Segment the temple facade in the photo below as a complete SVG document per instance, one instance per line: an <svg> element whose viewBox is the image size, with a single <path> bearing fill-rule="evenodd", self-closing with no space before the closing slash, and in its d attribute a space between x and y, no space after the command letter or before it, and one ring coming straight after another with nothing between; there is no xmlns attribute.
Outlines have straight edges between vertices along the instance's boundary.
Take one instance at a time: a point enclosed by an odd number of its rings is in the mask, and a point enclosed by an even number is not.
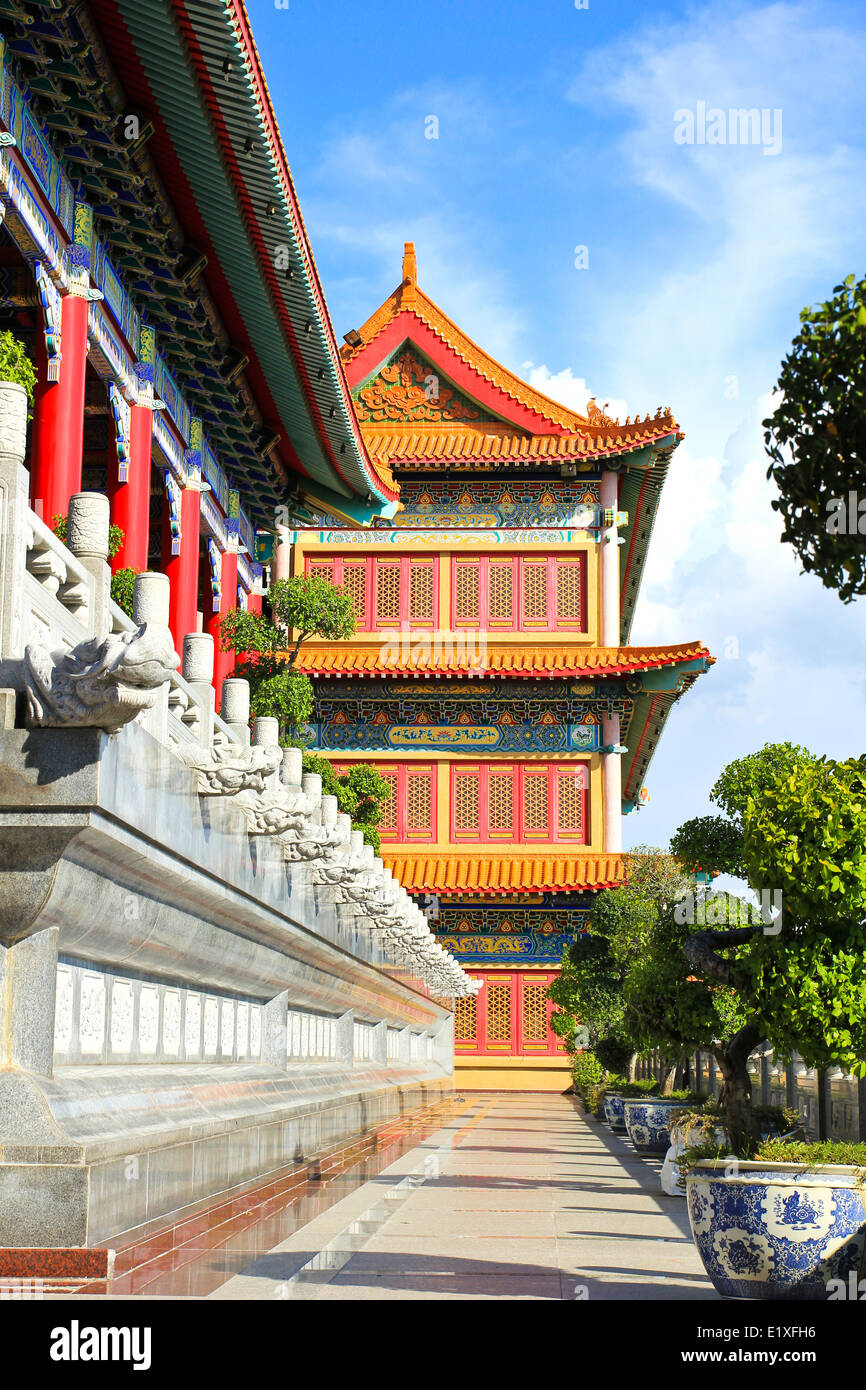
<svg viewBox="0 0 866 1390"><path fill-rule="evenodd" d="M391 786L381 825L383 860L425 910L441 942L482 985L455 1005L456 1067L463 1088L565 1089L568 1059L550 1024L552 1005L545 996L566 945L583 927L593 894L623 879L621 817L641 805L647 768L673 705L713 660L699 641L646 648L629 644L631 626L656 511L669 460L682 435L669 409L619 424L590 403L584 416L546 397L491 359L418 286L414 246L406 244L400 285L360 329L347 334L342 358L364 440L378 470L393 475L400 497L398 513L366 530L350 529L326 515L282 538L295 572L324 576L353 597L358 630L350 641L305 644L300 666L314 678L317 699L312 744L342 768L358 761L374 764Z"/></svg>

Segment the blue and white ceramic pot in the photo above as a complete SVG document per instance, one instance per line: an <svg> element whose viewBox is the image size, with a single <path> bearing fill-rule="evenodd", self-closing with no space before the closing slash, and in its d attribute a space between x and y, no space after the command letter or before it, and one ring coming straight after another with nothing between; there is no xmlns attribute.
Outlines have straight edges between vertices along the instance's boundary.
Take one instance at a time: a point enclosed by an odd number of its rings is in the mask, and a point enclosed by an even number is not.
<svg viewBox="0 0 866 1390"><path fill-rule="evenodd" d="M727 1297L779 1300L818 1300L847 1297L852 1284L856 1289L866 1227L862 1175L856 1167L827 1165L813 1169L797 1164L712 1159L699 1162L686 1178L688 1208L693 1236L708 1274L718 1292Z"/></svg>
<svg viewBox="0 0 866 1390"><path fill-rule="evenodd" d="M671 1123L677 1111L684 1108L683 1101L655 1096L634 1099L628 1098L624 1100L624 1118L628 1135L637 1151L642 1154L665 1154L670 1146Z"/></svg>
<svg viewBox="0 0 866 1390"><path fill-rule="evenodd" d="M626 1129L624 1114L624 1103L623 1098L620 1094L613 1092L606 1092L604 1099L605 1118L612 1131L618 1133L625 1133Z"/></svg>

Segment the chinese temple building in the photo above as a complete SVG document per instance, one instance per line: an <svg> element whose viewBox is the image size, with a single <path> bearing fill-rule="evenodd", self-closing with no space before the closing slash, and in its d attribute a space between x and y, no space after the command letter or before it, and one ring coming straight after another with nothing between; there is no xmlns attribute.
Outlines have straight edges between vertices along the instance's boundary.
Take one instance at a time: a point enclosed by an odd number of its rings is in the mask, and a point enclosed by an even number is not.
<svg viewBox="0 0 866 1390"><path fill-rule="evenodd" d="M358 331L347 334L342 356L365 446L377 470L399 487L400 511L371 530L350 529L333 517L291 533L293 571L324 576L353 597L358 629L351 640L305 644L300 662L317 688L314 746L342 767L359 760L375 765L392 787L381 827L384 859L402 885L425 906L442 944L482 983L479 994L456 1001L455 1042L459 1083L466 1089L566 1089L568 1060L549 1023L553 1005L544 997L566 946L582 928L594 893L623 880L621 817L641 804L646 773L672 706L714 660L698 641L651 647L630 645L630 632L655 515L671 454L683 437L669 409L619 424L590 402L585 416L547 397L513 375L469 339L418 287L414 246L406 244L400 286Z"/></svg>

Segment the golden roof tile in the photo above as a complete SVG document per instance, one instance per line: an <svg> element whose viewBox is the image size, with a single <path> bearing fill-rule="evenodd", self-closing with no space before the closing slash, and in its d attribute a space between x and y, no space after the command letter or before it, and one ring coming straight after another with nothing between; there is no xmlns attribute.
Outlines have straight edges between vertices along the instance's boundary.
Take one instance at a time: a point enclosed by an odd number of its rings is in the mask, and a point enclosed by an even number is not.
<svg viewBox="0 0 866 1390"><path fill-rule="evenodd" d="M626 858L621 854L599 854L580 850L519 853L514 847L476 852L464 845L452 851L425 853L423 846L383 846L381 852L384 862L407 891L418 892L491 894L515 892L605 888L620 883L626 878Z"/></svg>
<svg viewBox="0 0 866 1390"><path fill-rule="evenodd" d="M453 642L421 632L382 634L376 643L342 642L303 645L295 669L310 675L370 676L393 673L418 676L435 675L476 676L496 674L515 676L585 676L627 674L703 659L710 665L716 660L700 642L664 646L578 647L488 644L486 648L467 646L465 634L457 634ZM472 653L479 653L482 659L479 664Z"/></svg>

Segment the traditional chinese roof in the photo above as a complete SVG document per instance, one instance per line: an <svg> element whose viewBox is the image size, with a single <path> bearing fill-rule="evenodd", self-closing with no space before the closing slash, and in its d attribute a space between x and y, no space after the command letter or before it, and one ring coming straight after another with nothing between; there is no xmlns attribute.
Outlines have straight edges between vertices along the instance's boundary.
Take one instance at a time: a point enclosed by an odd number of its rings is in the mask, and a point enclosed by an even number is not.
<svg viewBox="0 0 866 1390"><path fill-rule="evenodd" d="M591 401L582 415L532 388L473 342L418 286L414 245L405 243L402 282L341 350L365 443L378 469L391 468L397 480L429 474L570 477L611 467L621 472L619 507L629 518L621 527L620 568L622 586L621 641L628 640L657 504L672 452L683 437L672 411L666 408L623 422L611 419Z"/></svg>
<svg viewBox="0 0 866 1390"><path fill-rule="evenodd" d="M521 380L472 341L417 285L417 268L414 244L405 243L401 284L359 330L361 342L355 345L347 344L340 350L350 384L354 388L373 374L408 337L421 349L432 347L438 359L444 349L445 359L455 368L455 378L475 379L475 388L507 418L513 415L527 427L541 432L574 430L587 423L584 416L553 400ZM473 375L467 378L460 364Z"/></svg>
<svg viewBox="0 0 866 1390"><path fill-rule="evenodd" d="M615 886L626 877L626 858L621 854L594 854L580 850L547 852L536 849L523 853L514 848L478 851L464 845L450 852L426 854L423 846L383 846L380 855L404 888L409 892L500 894L527 891L536 893L555 890L600 889Z"/></svg>
<svg viewBox="0 0 866 1390"><path fill-rule="evenodd" d="M591 401L585 416L550 398L516 376L467 336L418 286L414 244L405 243L402 282L352 339L340 350L371 453L406 465L423 460L535 457L544 460L615 456L663 441L674 444L681 435L670 409L623 424L608 417ZM435 387L424 391L413 377L413 366L429 366L435 374Z"/></svg>
<svg viewBox="0 0 866 1390"><path fill-rule="evenodd" d="M370 645L352 641L321 644L311 642L303 646L295 668L309 675L359 677L398 674L408 676L448 675L468 678L491 675L514 676L567 676L572 677L615 676L694 663L703 671L716 660L701 643L624 647L579 647L511 645L489 643L483 653L483 665L469 667L466 650L450 652L446 641L439 646L418 633L402 649L399 634L379 634L380 640Z"/></svg>
<svg viewBox="0 0 866 1390"><path fill-rule="evenodd" d="M670 445L676 427L670 412L661 410L653 417L631 422L627 425L593 424L576 435L527 435L493 423L481 429L466 425L447 427L421 426L410 433L403 424L385 427L377 433L371 427L365 428L365 438L371 456L378 464L394 466L411 461L413 471L440 471L443 464L472 470L473 465L494 460L502 466L536 466L542 463L571 461L587 469L596 460L633 455L652 446Z"/></svg>
<svg viewBox="0 0 866 1390"><path fill-rule="evenodd" d="M243 0L92 0L91 6L58 6L54 0L4 0L2 11L9 58L34 101L46 135L85 200L94 207L97 233L107 245L121 286L158 333L159 348L256 523L274 526L274 505L285 500L290 475L311 480L321 501L339 510L340 498L363 501L368 518L392 511L398 495L392 479L371 460L358 425ZM124 129L124 114L131 111L141 120L141 138L131 140Z"/></svg>

